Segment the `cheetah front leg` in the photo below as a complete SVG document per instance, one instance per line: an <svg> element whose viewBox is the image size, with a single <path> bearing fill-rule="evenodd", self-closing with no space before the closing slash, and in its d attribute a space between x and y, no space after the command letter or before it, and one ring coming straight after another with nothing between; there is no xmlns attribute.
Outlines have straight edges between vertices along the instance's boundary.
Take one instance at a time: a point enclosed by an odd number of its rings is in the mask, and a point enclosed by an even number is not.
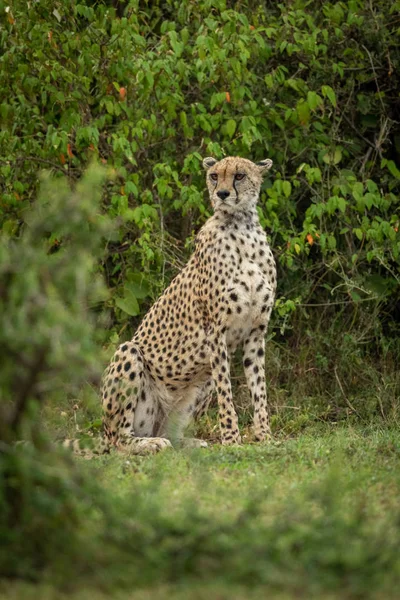
<svg viewBox="0 0 400 600"><path fill-rule="evenodd" d="M271 436L269 417L267 406L267 402L265 372L265 345L264 332L259 329L255 329L250 333L243 346L243 361L247 383L254 408L254 430L256 441L263 441Z"/></svg>
<svg viewBox="0 0 400 600"><path fill-rule="evenodd" d="M241 439L238 424L238 419L232 399L232 393L230 377L230 366L225 335L219 333L212 336L210 340L211 358L211 365L212 375L217 393L217 397L219 412L219 419L221 435L221 440L223 445L241 444Z"/></svg>

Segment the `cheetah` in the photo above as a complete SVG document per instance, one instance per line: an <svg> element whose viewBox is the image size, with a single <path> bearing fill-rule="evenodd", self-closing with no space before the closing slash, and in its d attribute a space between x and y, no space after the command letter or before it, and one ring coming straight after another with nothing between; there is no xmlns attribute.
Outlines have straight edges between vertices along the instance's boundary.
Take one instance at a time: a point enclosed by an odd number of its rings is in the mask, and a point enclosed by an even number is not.
<svg viewBox="0 0 400 600"><path fill-rule="evenodd" d="M243 364L254 410L254 432L257 442L270 437L265 378L265 337L276 291L276 267L266 235L259 222L257 206L263 175L273 166L270 159L255 163L241 157L227 157L219 161L209 157L203 160L213 213L198 233L190 260L144 317L132 340L120 345L103 376L102 389L104 440L106 446L128 454L150 454L171 446L171 440L195 447L208 445L203 440L185 440L183 433L190 420L206 409L214 389L217 395L221 441L223 445L241 444L237 415L232 399L229 358L239 345L243 345Z"/></svg>

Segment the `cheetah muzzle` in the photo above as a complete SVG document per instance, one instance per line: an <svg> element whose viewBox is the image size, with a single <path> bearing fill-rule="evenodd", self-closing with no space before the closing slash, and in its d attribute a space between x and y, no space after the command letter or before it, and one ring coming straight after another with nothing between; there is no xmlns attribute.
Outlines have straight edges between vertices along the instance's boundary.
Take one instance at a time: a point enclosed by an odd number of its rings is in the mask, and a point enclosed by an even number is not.
<svg viewBox="0 0 400 600"><path fill-rule="evenodd" d="M275 262L264 232L260 225L256 207L263 176L273 165L269 159L256 164L244 158L228 157L218 162L212 158L205 158L203 163L207 176L207 184L214 213L197 234L194 252L189 261L146 315L131 341L119 346L103 377L102 398L104 413L104 444L109 448L113 446L126 454L149 454L171 446L171 438L191 447L207 445L200 440L184 441L183 432L191 419L207 409L213 389L217 394L221 440L224 445L241 443L237 416L232 399L229 358L240 344L243 348L243 364L254 410L254 432L256 440L262 441L270 436L265 377L265 336L274 300L276 285Z"/></svg>

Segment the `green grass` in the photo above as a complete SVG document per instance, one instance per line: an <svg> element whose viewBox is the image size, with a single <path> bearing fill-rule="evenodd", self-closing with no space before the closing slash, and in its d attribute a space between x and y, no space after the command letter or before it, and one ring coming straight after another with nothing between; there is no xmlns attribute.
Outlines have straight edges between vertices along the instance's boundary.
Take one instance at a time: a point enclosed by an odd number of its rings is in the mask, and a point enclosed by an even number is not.
<svg viewBox="0 0 400 600"><path fill-rule="evenodd" d="M81 551L44 571L34 585L25 583L2 584L0 596L11 599L37 597L50 600L69 596L78 600L89 598L153 599L164 598L216 599L277 598L397 598L400 577L400 432L383 425L355 426L345 423L340 425L322 424L307 427L302 434L267 445L250 444L232 449L214 445L209 448L189 452L171 450L152 457L123 458L117 454L88 461L80 461L85 481L91 482L86 491L86 525L80 533Z"/></svg>

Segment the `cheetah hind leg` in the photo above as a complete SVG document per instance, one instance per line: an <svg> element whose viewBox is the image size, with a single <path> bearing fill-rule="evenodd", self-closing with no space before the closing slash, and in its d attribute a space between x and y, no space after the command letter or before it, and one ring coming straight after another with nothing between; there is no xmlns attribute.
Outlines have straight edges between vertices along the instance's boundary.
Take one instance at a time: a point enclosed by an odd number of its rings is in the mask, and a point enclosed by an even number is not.
<svg viewBox="0 0 400 600"><path fill-rule="evenodd" d="M158 410L157 401L151 392L147 367L140 351L133 342L126 342L119 347L104 375L102 389L102 401L104 413L103 419L105 435L109 442L113 446L121 453L129 456L154 454L171 446L171 441L162 437L155 437L156 418Z"/></svg>

